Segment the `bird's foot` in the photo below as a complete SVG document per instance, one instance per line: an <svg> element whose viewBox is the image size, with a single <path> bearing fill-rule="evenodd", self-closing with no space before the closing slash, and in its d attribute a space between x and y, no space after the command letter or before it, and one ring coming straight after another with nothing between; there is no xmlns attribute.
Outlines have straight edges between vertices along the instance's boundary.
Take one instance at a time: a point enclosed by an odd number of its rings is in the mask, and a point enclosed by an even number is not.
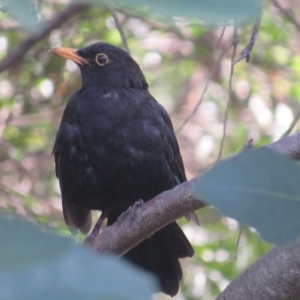
<svg viewBox="0 0 300 300"><path fill-rule="evenodd" d="M134 221L135 220L137 215L137 211L144 203L145 202L141 199L136 202L135 202L133 206L129 207L129 212L131 219L130 221Z"/></svg>
<svg viewBox="0 0 300 300"><path fill-rule="evenodd" d="M193 213L187 213L189 214L185 215L186 220L188 221L192 220L196 225L200 226L200 222L198 217L195 212L191 212Z"/></svg>
<svg viewBox="0 0 300 300"><path fill-rule="evenodd" d="M128 216L130 217L130 221L136 220L135 219L137 214L137 210L144 204L144 201L141 199L140 199L131 206L124 212L122 213L118 219L118 221L123 222L124 219Z"/></svg>
<svg viewBox="0 0 300 300"><path fill-rule="evenodd" d="M137 209L141 207L144 203L145 202L141 199L136 202L130 207L129 206L128 212L133 215L136 213Z"/></svg>

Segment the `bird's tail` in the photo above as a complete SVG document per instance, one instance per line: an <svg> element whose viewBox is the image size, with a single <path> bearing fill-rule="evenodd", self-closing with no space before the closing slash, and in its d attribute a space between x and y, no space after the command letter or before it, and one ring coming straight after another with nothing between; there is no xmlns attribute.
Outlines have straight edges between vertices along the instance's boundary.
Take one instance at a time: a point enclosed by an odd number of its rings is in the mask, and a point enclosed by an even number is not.
<svg viewBox="0 0 300 300"><path fill-rule="evenodd" d="M136 265L154 274L159 278L161 290L172 297L178 293L179 283L182 278L182 270L179 262L179 258L191 257L194 253L192 246L177 223L173 222L160 230L154 234L149 238L145 240L125 254L124 257ZM108 216L108 226L115 222L119 214L110 213Z"/></svg>

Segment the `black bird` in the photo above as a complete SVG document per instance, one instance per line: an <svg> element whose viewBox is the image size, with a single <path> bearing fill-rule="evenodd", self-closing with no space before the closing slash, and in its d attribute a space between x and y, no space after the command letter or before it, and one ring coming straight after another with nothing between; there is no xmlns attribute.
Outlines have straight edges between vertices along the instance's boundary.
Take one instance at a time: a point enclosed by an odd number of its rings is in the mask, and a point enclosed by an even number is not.
<svg viewBox="0 0 300 300"><path fill-rule="evenodd" d="M71 232L76 235L77 229L87 234L91 227L91 210L102 210L102 216L108 217L108 225L113 224L121 214L137 201L141 199L146 201L186 180L183 163L171 121L166 111L150 94L146 80L139 66L127 52L115 46L99 42L82 49L58 48L49 51L78 64L82 78L82 87L70 98L63 114L53 150L56 167L56 175L59 180L62 197L64 219ZM177 294L182 274L179 258L190 257L194 254L193 248L177 223L173 222L150 237L128 252L125 257L137 265L159 276L162 292L172 296Z"/></svg>

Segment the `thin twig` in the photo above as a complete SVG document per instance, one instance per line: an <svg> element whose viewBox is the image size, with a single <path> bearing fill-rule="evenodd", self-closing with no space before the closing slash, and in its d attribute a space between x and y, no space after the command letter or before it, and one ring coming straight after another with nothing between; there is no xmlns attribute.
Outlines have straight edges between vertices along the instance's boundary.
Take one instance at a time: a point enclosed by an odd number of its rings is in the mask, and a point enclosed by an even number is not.
<svg viewBox="0 0 300 300"><path fill-rule="evenodd" d="M175 132L176 134L180 132L182 129L196 113L207 91L213 76L215 72L219 66L222 59L229 49L230 48L227 48L222 51L218 59L214 64L208 76L202 93L200 98L198 102L191 113L183 122Z"/></svg>
<svg viewBox="0 0 300 300"><path fill-rule="evenodd" d="M115 7L115 11L119 12L125 15L130 18L133 18L138 19L146 23L152 29L160 30L165 31L169 33L173 33L179 38L183 40L187 40L186 36L181 32L180 28L174 25L172 26L171 24L169 25L154 19L145 16L141 14L137 14L131 11L129 11L119 7Z"/></svg>
<svg viewBox="0 0 300 300"><path fill-rule="evenodd" d="M218 49L221 42L223 38L227 25L225 23L222 28L222 30L217 42L216 47L215 45L215 50L216 50Z"/></svg>
<svg viewBox="0 0 300 300"><path fill-rule="evenodd" d="M195 107L191 113L183 122L175 132L177 135L182 129L188 122L196 113L207 91L213 76L220 64L222 59L229 49L230 48L227 48L222 51L218 59L214 64L208 76L202 93L200 98ZM215 49L216 50L220 43L224 35L224 34L226 26L225 24L224 26L221 33L219 38L218 39Z"/></svg>
<svg viewBox="0 0 300 300"><path fill-rule="evenodd" d="M80 3L71 3L61 12L56 14L56 16L48 21L44 22L44 25L38 29L27 38L21 42L19 44L15 49L11 50L8 54L0 63L0 73L5 70L10 68L18 63L22 61L26 53L42 39L46 37L50 32L59 27L66 22L67 19L78 13L80 13L85 10L89 7L89 5Z"/></svg>
<svg viewBox="0 0 300 300"><path fill-rule="evenodd" d="M298 121L300 118L300 109L299 107L298 111L289 127L281 137L282 138L289 135L296 125Z"/></svg>
<svg viewBox="0 0 300 300"><path fill-rule="evenodd" d="M277 7L285 17L289 20L296 26L297 30L300 30L300 25L292 15L279 4L277 0L271 0L271 1L275 7Z"/></svg>
<svg viewBox="0 0 300 300"><path fill-rule="evenodd" d="M228 95L228 99L225 112L224 120L223 133L220 148L217 161L219 161L221 158L225 140L226 136L227 123L229 108L231 103L232 93L232 82L234 70L234 58L236 54L237 45L238 45L237 25L236 22L234 26L233 38L232 47L233 45L233 50L231 60L231 68L229 82Z"/></svg>
<svg viewBox="0 0 300 300"><path fill-rule="evenodd" d="M239 225L239 230L237 239L235 245L235 250L233 258L234 262L235 261L237 260L237 256L240 240L240 239L242 235L243 229L243 227L240 223Z"/></svg>
<svg viewBox="0 0 300 300"><path fill-rule="evenodd" d="M258 34L261 22L262 10L262 4L258 15L255 20L252 32L249 43L247 45L242 51L240 55L233 63L234 65L238 62L245 58L246 58L246 62L249 63L251 53L254 45L257 39Z"/></svg>
<svg viewBox="0 0 300 300"><path fill-rule="evenodd" d="M109 9L111 13L114 20L116 26L119 32L122 42L123 46L128 53L130 54L130 52L127 41L123 27L121 23L118 18L117 14L113 6L109 6Z"/></svg>

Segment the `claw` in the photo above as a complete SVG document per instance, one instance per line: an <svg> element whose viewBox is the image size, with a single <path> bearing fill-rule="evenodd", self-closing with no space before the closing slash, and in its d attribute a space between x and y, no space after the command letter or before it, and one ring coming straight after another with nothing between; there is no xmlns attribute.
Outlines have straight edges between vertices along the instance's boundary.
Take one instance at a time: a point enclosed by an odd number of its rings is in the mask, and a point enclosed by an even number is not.
<svg viewBox="0 0 300 300"><path fill-rule="evenodd" d="M195 212L191 212L193 213L190 213L186 215L185 214L185 218L189 221L192 220L196 225L200 226L200 222L198 217Z"/></svg>

